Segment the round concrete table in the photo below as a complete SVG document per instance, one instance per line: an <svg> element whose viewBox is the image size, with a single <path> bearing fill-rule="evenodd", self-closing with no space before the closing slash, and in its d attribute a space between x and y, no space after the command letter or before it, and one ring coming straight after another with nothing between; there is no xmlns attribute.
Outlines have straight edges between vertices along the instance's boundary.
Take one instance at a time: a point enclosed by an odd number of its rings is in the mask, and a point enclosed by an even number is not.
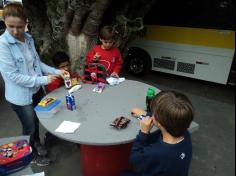
<svg viewBox="0 0 236 176"><path fill-rule="evenodd" d="M145 103L146 93L148 88L153 87L156 91L157 94L159 90L148 84L130 80L126 80L123 82L114 86L107 85L103 92L100 94L92 91L96 85L87 84L83 84L81 89L74 93L77 110L73 111L67 110L65 100L65 95L67 94L67 90L63 87L59 88L52 92L46 96L53 96L63 101L61 110L52 117L47 119L42 117L41 115L37 113L40 121L47 130L58 137L72 142L81 144L80 148L81 150L81 157L82 171L84 176L96 175L109 176L118 176L122 170L127 169L128 165L128 159L132 144L139 130L139 121L135 118L131 116L130 111L133 107L145 108L146 104ZM64 120L81 123L80 127L73 134L67 134L55 132L55 130ZM115 118L121 116L127 117L131 120L126 128L118 130L109 125Z"/></svg>

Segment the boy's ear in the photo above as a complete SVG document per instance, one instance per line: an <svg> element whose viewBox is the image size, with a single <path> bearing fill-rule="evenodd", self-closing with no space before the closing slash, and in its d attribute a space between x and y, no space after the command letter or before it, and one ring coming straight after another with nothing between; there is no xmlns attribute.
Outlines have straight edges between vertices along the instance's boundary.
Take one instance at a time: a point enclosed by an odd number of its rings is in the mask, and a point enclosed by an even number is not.
<svg viewBox="0 0 236 176"><path fill-rule="evenodd" d="M155 125L156 123L157 128L159 128L159 130L161 126L162 128L162 125L156 120L154 116L152 117L153 119Z"/></svg>
<svg viewBox="0 0 236 176"><path fill-rule="evenodd" d="M157 127L159 128L163 126L158 122L157 121Z"/></svg>

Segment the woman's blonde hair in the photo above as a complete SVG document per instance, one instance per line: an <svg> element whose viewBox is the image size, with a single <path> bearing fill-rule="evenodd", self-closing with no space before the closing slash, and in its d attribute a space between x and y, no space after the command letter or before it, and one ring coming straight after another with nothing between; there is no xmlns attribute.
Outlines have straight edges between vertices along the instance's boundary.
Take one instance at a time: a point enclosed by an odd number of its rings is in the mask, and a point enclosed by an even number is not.
<svg viewBox="0 0 236 176"><path fill-rule="evenodd" d="M16 17L20 18L26 22L27 20L27 18L25 10L22 4L20 3L16 3L16 2L14 3L10 3L6 5L3 9L3 19L5 20L6 17L11 17L9 16Z"/></svg>

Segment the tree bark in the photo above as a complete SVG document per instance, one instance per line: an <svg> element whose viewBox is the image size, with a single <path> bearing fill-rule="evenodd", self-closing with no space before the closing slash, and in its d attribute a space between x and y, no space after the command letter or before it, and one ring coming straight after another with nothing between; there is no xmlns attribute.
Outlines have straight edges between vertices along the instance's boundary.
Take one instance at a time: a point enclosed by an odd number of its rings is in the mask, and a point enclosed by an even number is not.
<svg viewBox="0 0 236 176"><path fill-rule="evenodd" d="M97 43L99 28L104 24L112 25L117 32L119 37L116 44L122 51L128 41L134 38L138 31L143 31L143 24L142 19L155 0L76 0L23 0L23 4L27 9L29 20L29 26L30 32L33 36L39 52L44 61L51 64L51 58L54 53L58 51L64 51L68 53L71 59L73 70L81 74L83 73L84 63L87 52Z"/></svg>

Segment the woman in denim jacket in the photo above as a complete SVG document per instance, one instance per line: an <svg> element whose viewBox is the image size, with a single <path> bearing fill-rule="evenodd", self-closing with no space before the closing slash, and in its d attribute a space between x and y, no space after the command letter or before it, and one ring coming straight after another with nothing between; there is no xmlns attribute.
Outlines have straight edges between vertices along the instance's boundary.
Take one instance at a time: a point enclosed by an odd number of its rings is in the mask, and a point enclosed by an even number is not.
<svg viewBox="0 0 236 176"><path fill-rule="evenodd" d="M40 143L39 132L39 124L38 119L34 111L34 108L44 95L44 92L42 86L49 84L57 77L66 74L66 71L59 70L42 63L35 48L34 42L30 34L26 33L25 30L27 19L25 11L21 3L10 3L4 7L3 16L6 26L6 30L0 37L0 71L5 83L5 98L10 103L12 108L16 113L22 125L23 131L23 135L30 135L30 142L33 149L38 155L45 156L47 152Z"/></svg>

